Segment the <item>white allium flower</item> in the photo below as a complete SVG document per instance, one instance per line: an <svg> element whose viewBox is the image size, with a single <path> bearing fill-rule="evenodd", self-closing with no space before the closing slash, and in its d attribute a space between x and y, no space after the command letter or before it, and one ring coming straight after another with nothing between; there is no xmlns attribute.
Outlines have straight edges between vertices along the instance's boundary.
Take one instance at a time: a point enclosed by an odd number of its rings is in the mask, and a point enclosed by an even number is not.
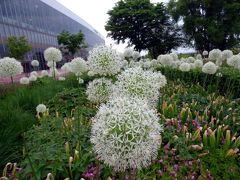
<svg viewBox="0 0 240 180"><path fill-rule="evenodd" d="M46 70L42 70L41 72L41 76L44 77L44 76L48 76L48 71Z"/></svg>
<svg viewBox="0 0 240 180"><path fill-rule="evenodd" d="M88 73L88 77L89 75L91 77L95 75L93 71L88 71L87 75Z"/></svg>
<svg viewBox="0 0 240 180"><path fill-rule="evenodd" d="M178 60L178 56L177 53L170 53L170 54L175 62L176 61Z"/></svg>
<svg viewBox="0 0 240 180"><path fill-rule="evenodd" d="M107 101L113 90L113 86L112 81L105 78L99 78L101 79L96 79L89 83L87 87L86 93L88 97L88 98L91 102L99 104Z"/></svg>
<svg viewBox="0 0 240 180"><path fill-rule="evenodd" d="M182 63L179 67L180 70L184 72L186 72L190 71L191 67L192 66L188 63L184 63L186 62Z"/></svg>
<svg viewBox="0 0 240 180"><path fill-rule="evenodd" d="M30 75L29 80L30 81L32 82L37 80L37 76L33 75Z"/></svg>
<svg viewBox="0 0 240 180"><path fill-rule="evenodd" d="M47 64L48 67L53 68L53 67L56 68L56 62L54 61L48 61Z"/></svg>
<svg viewBox="0 0 240 180"><path fill-rule="evenodd" d="M89 70L93 71L96 75L97 74L104 76L118 74L116 73L120 72L122 66L122 62L121 58L118 53L114 50L106 46L102 45L95 48L91 51L90 51L88 59L89 66Z"/></svg>
<svg viewBox="0 0 240 180"><path fill-rule="evenodd" d="M196 57L197 58L195 59L202 60L202 55L201 54L197 54Z"/></svg>
<svg viewBox="0 0 240 180"><path fill-rule="evenodd" d="M114 89L114 95L116 94L117 95L121 94L125 96L127 96L127 95L136 97L146 99L148 100L149 104L155 106L156 102L158 101L159 95L159 89L165 86L167 82L165 76L163 75L159 72L146 71L144 70L140 67L134 67L136 68L131 68L127 69L120 74L117 78L118 79L115 84Z"/></svg>
<svg viewBox="0 0 240 180"><path fill-rule="evenodd" d="M44 52L44 57L46 61L51 61L56 62L61 61L62 57L62 54L60 50L54 47L51 47L47 48Z"/></svg>
<svg viewBox="0 0 240 180"><path fill-rule="evenodd" d="M39 65L39 61L37 60L33 60L32 59L31 64L33 67L38 67Z"/></svg>
<svg viewBox="0 0 240 180"><path fill-rule="evenodd" d="M208 51L204 50L202 54L204 55L202 56L207 56L208 55Z"/></svg>
<svg viewBox="0 0 240 180"><path fill-rule="evenodd" d="M69 64L71 63L66 63L61 67L61 71L62 70L67 73L68 72L70 72L70 68Z"/></svg>
<svg viewBox="0 0 240 180"><path fill-rule="evenodd" d="M29 78L25 77L22 77L19 82L21 82L19 83L25 85L29 84Z"/></svg>
<svg viewBox="0 0 240 180"><path fill-rule="evenodd" d="M228 59L227 60L227 64L230 66L232 66L238 69L240 69L240 55L234 55Z"/></svg>
<svg viewBox="0 0 240 180"><path fill-rule="evenodd" d="M222 59L222 54L221 50L218 49L214 49L210 51L209 54L209 58L210 60L215 61L219 59Z"/></svg>
<svg viewBox="0 0 240 180"><path fill-rule="evenodd" d="M194 63L195 62L195 58L193 57L188 57L186 60L187 63Z"/></svg>
<svg viewBox="0 0 240 180"><path fill-rule="evenodd" d="M216 61L216 65L220 67L222 65L223 61L222 57L221 59L217 59Z"/></svg>
<svg viewBox="0 0 240 180"><path fill-rule="evenodd" d="M61 81L65 81L67 79L64 77L59 77L58 80Z"/></svg>
<svg viewBox="0 0 240 180"><path fill-rule="evenodd" d="M202 69L202 73L203 72L207 74L215 74L217 70L217 66L212 62L207 62L207 63L203 65Z"/></svg>
<svg viewBox="0 0 240 180"><path fill-rule="evenodd" d="M157 59L158 59L161 64L165 67L170 67L172 65L173 61L173 57L171 55L167 54L165 55L159 55Z"/></svg>
<svg viewBox="0 0 240 180"><path fill-rule="evenodd" d="M223 51L222 52L222 58L223 60L227 60L229 58L233 56L233 52L230 50L225 50Z"/></svg>
<svg viewBox="0 0 240 180"><path fill-rule="evenodd" d="M124 97L117 97L113 98L106 104L101 105L98 112L92 120L93 122L90 139L94 146L93 147L99 159L104 161L107 164L113 167L115 171L124 171L130 169L140 169L151 164L151 162L157 158L158 150L160 147L161 132L163 131L162 127L159 123L159 118L156 111L150 109L148 105L142 100L122 96Z"/></svg>
<svg viewBox="0 0 240 180"><path fill-rule="evenodd" d="M36 111L39 113L42 113L46 112L47 109L45 105L44 104L40 104L36 107Z"/></svg>
<svg viewBox="0 0 240 180"><path fill-rule="evenodd" d="M88 67L87 62L83 59L79 57L78 58L74 58L71 62L70 64L69 62L70 71L76 74L77 73L84 73L88 71Z"/></svg>
<svg viewBox="0 0 240 180"><path fill-rule="evenodd" d="M80 78L79 77L78 82L79 84L83 84L84 82L84 80Z"/></svg>
<svg viewBox="0 0 240 180"><path fill-rule="evenodd" d="M20 62L19 62L14 58L5 57L1 59L0 60L0 77L5 77L14 76L22 73L23 72L23 68Z"/></svg>
<svg viewBox="0 0 240 180"><path fill-rule="evenodd" d="M194 61L194 67L197 68L202 68L203 64L203 61L199 59L195 60L197 61Z"/></svg>
<svg viewBox="0 0 240 180"><path fill-rule="evenodd" d="M36 76L37 78L38 74L36 71L32 71L30 74L31 77L33 75Z"/></svg>

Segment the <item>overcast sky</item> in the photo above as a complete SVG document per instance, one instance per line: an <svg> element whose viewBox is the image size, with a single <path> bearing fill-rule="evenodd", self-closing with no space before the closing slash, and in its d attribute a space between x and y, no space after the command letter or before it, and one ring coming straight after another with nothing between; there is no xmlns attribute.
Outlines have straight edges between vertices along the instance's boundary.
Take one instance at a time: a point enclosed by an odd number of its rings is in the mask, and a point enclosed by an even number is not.
<svg viewBox="0 0 240 180"><path fill-rule="evenodd" d="M107 36L107 32L105 31L104 26L106 23L108 19L107 11L112 9L113 8L115 3L119 1L117 0L56 0L60 3L66 7L79 16L91 25L99 32L105 37ZM114 41L109 38L105 39L107 45L112 44L120 51L124 51L123 50L126 45L114 45ZM151 2L166 2L169 0L151 0Z"/></svg>

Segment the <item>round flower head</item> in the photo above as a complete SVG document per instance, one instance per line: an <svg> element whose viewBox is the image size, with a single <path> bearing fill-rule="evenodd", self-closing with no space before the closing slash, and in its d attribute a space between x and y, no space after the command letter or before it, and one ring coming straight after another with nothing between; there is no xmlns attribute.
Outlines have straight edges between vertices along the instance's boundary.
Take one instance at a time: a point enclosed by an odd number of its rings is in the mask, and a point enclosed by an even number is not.
<svg viewBox="0 0 240 180"><path fill-rule="evenodd" d="M16 59L12 58L7 57L0 59L0 77L5 77L14 76L22 73L23 72L23 68L20 62L19 63Z"/></svg>
<svg viewBox="0 0 240 180"><path fill-rule="evenodd" d="M98 74L104 76L117 74L121 70L122 62L121 58L118 53L114 50L106 46L104 46L102 45L95 48L91 51L90 51L88 59L89 69L95 73L96 74Z"/></svg>
<svg viewBox="0 0 240 180"><path fill-rule="evenodd" d="M88 73L88 77L89 75L91 77L95 75L93 71L88 71L87 75Z"/></svg>
<svg viewBox="0 0 240 180"><path fill-rule="evenodd" d="M37 76L33 75L30 75L29 80L30 81L32 82L37 80Z"/></svg>
<svg viewBox="0 0 240 180"><path fill-rule="evenodd" d="M51 61L56 62L61 61L62 57L62 54L60 50L56 48L52 47L47 48L44 52L44 57L46 61Z"/></svg>
<svg viewBox="0 0 240 180"><path fill-rule="evenodd" d="M70 64L69 62L70 71L76 74L77 73L83 73L88 71L88 66L85 60L79 57L78 58L74 58L71 62Z"/></svg>
<svg viewBox="0 0 240 180"><path fill-rule="evenodd" d="M179 67L180 70L184 72L186 72L190 71L191 67L192 66L188 63L184 63L186 62L182 63Z"/></svg>
<svg viewBox="0 0 240 180"><path fill-rule="evenodd" d="M87 87L86 93L88 97L89 100L94 103L99 104L105 102L109 99L110 94L112 93L112 89L113 85L111 81L105 78L99 78L101 79L96 79L89 83Z"/></svg>
<svg viewBox="0 0 240 180"><path fill-rule="evenodd" d="M66 73L69 72L70 72L70 68L69 64L71 63L65 63L61 68L61 70L65 71Z"/></svg>
<svg viewBox="0 0 240 180"><path fill-rule="evenodd" d="M195 62L195 58L193 57L188 57L186 60L187 63L194 63Z"/></svg>
<svg viewBox="0 0 240 180"><path fill-rule="evenodd" d="M215 74L217 70L217 66L212 62L207 62L209 63L204 64L202 68L202 72L206 73L207 74Z"/></svg>
<svg viewBox="0 0 240 180"><path fill-rule="evenodd" d="M37 78L38 74L36 71L32 71L30 74L31 77L33 75L36 76Z"/></svg>
<svg viewBox="0 0 240 180"><path fill-rule="evenodd" d="M227 59L232 57L233 56L233 52L230 50L226 50L222 51L222 58L223 60L227 60Z"/></svg>
<svg viewBox="0 0 240 180"><path fill-rule="evenodd" d="M104 161L107 164L113 167L115 171L124 171L128 169L140 169L151 164L152 160L157 159L158 150L160 147L160 141L161 137L160 134L162 131L162 126L158 123L159 119L156 112L150 108L143 100L122 96L124 97L116 97L112 99L106 104L101 105L98 112L93 119L93 123L91 133L91 141L94 145L93 147L99 159Z"/></svg>
<svg viewBox="0 0 240 180"><path fill-rule="evenodd" d="M33 60L32 59L31 64L33 67L38 67L39 65L39 61L35 60Z"/></svg>
<svg viewBox="0 0 240 180"><path fill-rule="evenodd" d="M199 59L195 60L197 61L194 61L194 67L197 68L202 68L203 64L203 61Z"/></svg>
<svg viewBox="0 0 240 180"><path fill-rule="evenodd" d="M166 79L160 72L145 71L140 67L134 67L136 68L131 68L127 69L120 74L117 78L118 79L115 84L114 89L114 95L116 94L117 95L121 94L125 96L127 95L132 96L139 98L147 99L150 105L151 105L155 106L157 101L159 97L159 89L167 84Z"/></svg>
<svg viewBox="0 0 240 180"><path fill-rule="evenodd" d="M202 60L202 55L201 54L197 54L196 59L201 60Z"/></svg>
<svg viewBox="0 0 240 180"><path fill-rule="evenodd" d="M178 56L177 53L170 53L170 54L175 62L176 61L178 60Z"/></svg>
<svg viewBox="0 0 240 180"><path fill-rule="evenodd" d="M139 52L137 51L133 51L132 57L134 61L135 59L135 61L141 57Z"/></svg>
<svg viewBox="0 0 240 180"><path fill-rule="evenodd" d="M221 50L218 49L214 49L210 51L209 54L209 58L210 60L215 61L219 59L222 59L222 54Z"/></svg>
<svg viewBox="0 0 240 180"><path fill-rule="evenodd" d="M84 80L80 78L79 77L78 82L79 84L83 84L84 82Z"/></svg>
<svg viewBox="0 0 240 180"><path fill-rule="evenodd" d="M29 78L25 77L22 77L20 80L20 84L26 85L29 84Z"/></svg>
<svg viewBox="0 0 240 180"><path fill-rule="evenodd" d="M161 64L165 67L168 67L166 66L170 67L172 65L173 61L173 57L171 55L167 54L165 55L159 55L157 59L158 59Z"/></svg>
<svg viewBox="0 0 240 180"><path fill-rule="evenodd" d="M36 107L36 111L39 113L42 113L46 112L47 109L45 105L44 104L40 104Z"/></svg>
<svg viewBox="0 0 240 180"><path fill-rule="evenodd" d="M207 56L208 55L208 51L204 50L202 54L204 55L202 56Z"/></svg>
<svg viewBox="0 0 240 180"><path fill-rule="evenodd" d="M41 72L41 76L44 77L44 76L48 76L48 71L46 70L42 70Z"/></svg>
<svg viewBox="0 0 240 180"><path fill-rule="evenodd" d="M238 69L240 69L240 55L234 55L228 59L227 60L227 64L230 66L232 66Z"/></svg>

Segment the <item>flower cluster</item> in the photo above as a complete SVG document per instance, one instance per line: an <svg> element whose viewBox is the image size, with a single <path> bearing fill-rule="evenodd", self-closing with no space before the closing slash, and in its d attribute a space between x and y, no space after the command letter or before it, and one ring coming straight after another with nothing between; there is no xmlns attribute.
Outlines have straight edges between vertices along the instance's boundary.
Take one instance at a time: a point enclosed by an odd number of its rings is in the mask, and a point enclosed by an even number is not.
<svg viewBox="0 0 240 180"><path fill-rule="evenodd" d="M31 64L33 67L38 67L39 65L39 61L35 60L33 60L32 59Z"/></svg>
<svg viewBox="0 0 240 180"><path fill-rule="evenodd" d="M23 68L20 62L19 63L16 59L12 58L6 57L2 59L0 59L0 77L5 77L14 76L22 73L23 72Z"/></svg>
<svg viewBox="0 0 240 180"><path fill-rule="evenodd" d="M110 94L111 96L112 90L113 85L111 81L105 78L99 78L101 79L96 79L89 83L87 87L86 93L88 97L88 98L91 102L99 104L99 103L106 102L109 98Z"/></svg>
<svg viewBox="0 0 240 180"><path fill-rule="evenodd" d="M44 57L46 61L51 61L56 62L61 61L62 57L62 54L60 50L56 48L52 47L47 48L44 52Z"/></svg>
<svg viewBox="0 0 240 180"><path fill-rule="evenodd" d="M199 59L195 60L197 61L194 61L194 67L197 68L202 68L203 64L203 61Z"/></svg>
<svg viewBox="0 0 240 180"><path fill-rule="evenodd" d="M232 66L237 69L240 69L240 55L235 55L231 56L227 61L227 64L230 66Z"/></svg>
<svg viewBox="0 0 240 180"><path fill-rule="evenodd" d="M214 49L210 51L209 54L209 59L213 61L218 61L216 60L222 59L222 54L221 50L217 49Z"/></svg>
<svg viewBox="0 0 240 180"><path fill-rule="evenodd" d="M150 109L144 100L124 97L115 97L106 104L101 105L99 111L92 120L93 124L91 134L91 141L94 145L94 150L98 156L98 158L114 168L117 171L124 171L128 169L140 169L147 166L157 157L157 153L160 146L160 135L162 128L160 124L158 123L159 119L156 112Z"/></svg>
<svg viewBox="0 0 240 180"><path fill-rule="evenodd" d="M102 76L105 76L117 74L119 72L120 72L122 66L122 62L121 58L117 52L109 47L102 45L95 48L91 51L90 50L90 54L88 58L89 68L92 71L96 74L98 74Z"/></svg>
<svg viewBox="0 0 240 180"><path fill-rule="evenodd" d="M25 85L29 84L30 80L29 82L29 78L25 77L22 77L19 82L21 83L19 84Z"/></svg>
<svg viewBox="0 0 240 180"><path fill-rule="evenodd" d="M78 58L74 58L69 64L68 67L69 65L69 70L74 73L78 75L78 76L82 74L83 73L84 73L88 71L88 66L85 60L79 57Z"/></svg>
<svg viewBox="0 0 240 180"><path fill-rule="evenodd" d="M45 105L44 104L40 104L36 107L36 111L39 113L43 113L47 111L47 109Z"/></svg>
<svg viewBox="0 0 240 180"><path fill-rule="evenodd" d="M174 60L172 56L168 54L164 55L159 55L157 59L163 66L168 67L166 66L171 66L172 65Z"/></svg>
<svg viewBox="0 0 240 180"><path fill-rule="evenodd" d="M206 73L207 74L215 74L217 70L217 66L212 62L207 62L209 63L204 64L202 68L202 72Z"/></svg>
<svg viewBox="0 0 240 180"><path fill-rule="evenodd" d="M165 76L158 72L147 71L142 69L141 67L137 67L133 68L129 68L122 72L117 78L118 79L114 87L114 94L120 95L119 94L132 96L140 98L147 99L148 101L151 105L155 105L158 99L160 94L159 91L160 88L165 86L167 82Z"/></svg>
<svg viewBox="0 0 240 180"><path fill-rule="evenodd" d="M191 67L192 66L188 63L184 63L186 62L182 63L179 67L180 70L184 72L186 72L190 71Z"/></svg>

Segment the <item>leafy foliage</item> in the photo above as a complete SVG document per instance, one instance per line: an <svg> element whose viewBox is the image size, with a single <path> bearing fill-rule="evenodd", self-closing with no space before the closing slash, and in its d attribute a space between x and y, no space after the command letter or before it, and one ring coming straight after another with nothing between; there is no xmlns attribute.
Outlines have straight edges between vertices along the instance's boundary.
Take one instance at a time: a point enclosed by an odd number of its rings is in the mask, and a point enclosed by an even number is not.
<svg viewBox="0 0 240 180"><path fill-rule="evenodd" d="M210 51L211 49L218 48L222 50L226 49L231 48L239 43L240 37L240 23L238 19L240 12L240 2L237 0L220 0L216 1L206 0L194 0L196 1L188 0L171 0L169 3L169 8L173 16L176 21L184 21L183 30L187 37L189 41L193 43L196 49L201 51L205 50Z"/></svg>
<svg viewBox="0 0 240 180"><path fill-rule="evenodd" d="M27 52L31 50L31 46L29 44L27 40L24 36L18 37L12 36L7 39L7 48L8 46L10 56L16 58L18 60L23 60L24 56Z"/></svg>
<svg viewBox="0 0 240 180"><path fill-rule="evenodd" d="M181 37L179 29L172 22L165 7L162 3L153 4L148 0L124 0L117 2L113 10L107 11L110 17L105 27L106 30L109 31L108 35L119 43L120 42L128 42L129 47L130 46L134 45L135 49L139 51L144 50L149 50L151 55L155 58L160 54L164 54L177 47L184 41Z"/></svg>

